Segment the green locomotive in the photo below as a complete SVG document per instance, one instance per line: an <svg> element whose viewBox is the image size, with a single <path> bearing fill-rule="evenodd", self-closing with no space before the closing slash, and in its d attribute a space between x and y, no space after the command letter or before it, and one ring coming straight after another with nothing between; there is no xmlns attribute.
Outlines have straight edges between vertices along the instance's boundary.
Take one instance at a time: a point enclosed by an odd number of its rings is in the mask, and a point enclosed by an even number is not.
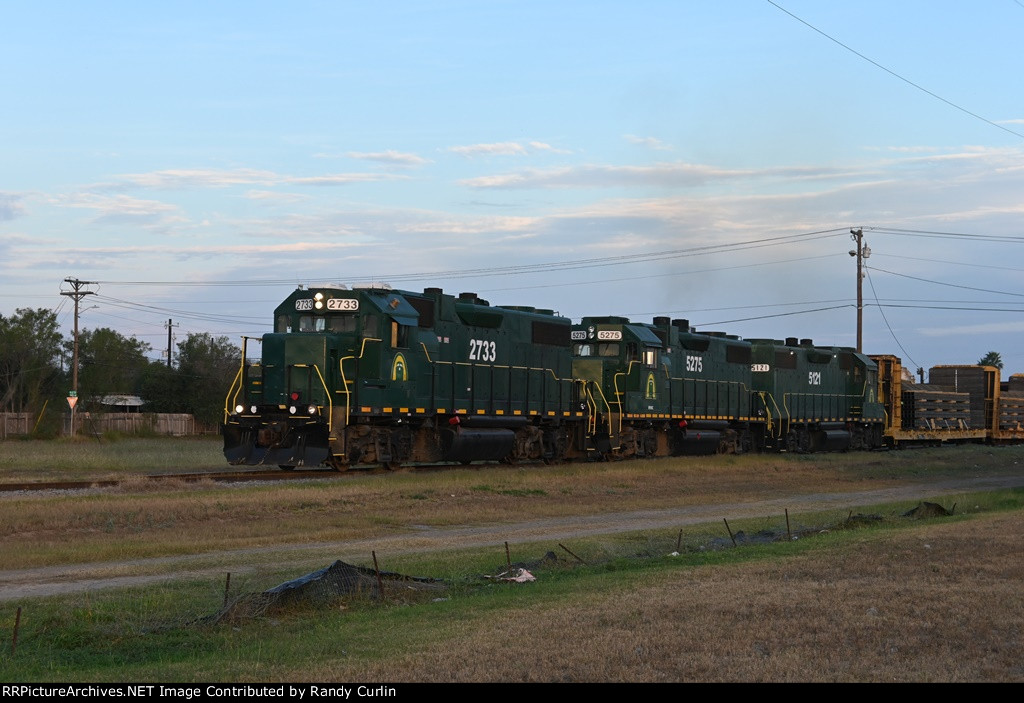
<svg viewBox="0 0 1024 703"><path fill-rule="evenodd" d="M586 317L573 329L574 375L584 381L588 410L587 447L591 455L616 457L773 451L826 451L881 447L885 414L876 397L877 367L870 358L843 347L814 347L810 340L746 340L720 332L696 332L687 321L658 317L651 324L632 322L622 317Z"/></svg>
<svg viewBox="0 0 1024 703"><path fill-rule="evenodd" d="M286 469L323 464L342 470L358 464L392 467L405 463L542 460L562 460L577 455L585 425L582 385L573 380L569 320L544 309L493 306L469 292L454 297L432 287L421 293L369 286L298 288L275 311L274 332L262 337L262 362L251 365L245 358L227 399L223 429L225 455L231 464L276 465Z"/></svg>
<svg viewBox="0 0 1024 703"><path fill-rule="evenodd" d="M877 398L878 373L875 361L846 347L816 347L808 340L743 339L720 332L696 332L687 321L658 317L649 324L611 316L584 318L578 326L546 309L492 305L470 292L454 297L432 287L416 293L379 286L323 287L296 289L274 312L274 332L262 336L262 362L250 364L245 343L241 367L225 403L224 453L231 464L276 465L286 469L324 464L342 470L357 465L395 467L404 463L550 461L763 451L821 451L881 447L886 413Z"/></svg>
<svg viewBox="0 0 1024 703"><path fill-rule="evenodd" d="M750 345L737 337L718 333L697 333L690 328L688 321L657 317L652 324L638 323L619 317L586 317L573 329L574 349L574 374L586 383L586 396L590 411L588 433L590 452L618 456L671 455L747 451L753 448L751 420Z"/></svg>
<svg viewBox="0 0 1024 703"><path fill-rule="evenodd" d="M875 361L851 348L814 346L811 339L786 338L786 340L750 339L752 354L751 370L755 412L763 421L763 434L758 438L761 446L768 449L802 452L876 448L882 446L886 414L877 397L878 369Z"/></svg>

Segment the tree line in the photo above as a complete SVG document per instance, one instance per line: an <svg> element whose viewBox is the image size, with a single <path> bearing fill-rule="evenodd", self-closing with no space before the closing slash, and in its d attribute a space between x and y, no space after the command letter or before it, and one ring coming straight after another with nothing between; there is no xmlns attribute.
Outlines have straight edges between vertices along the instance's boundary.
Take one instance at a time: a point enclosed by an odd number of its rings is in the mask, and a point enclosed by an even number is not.
<svg viewBox="0 0 1024 703"><path fill-rule="evenodd" d="M149 360L152 345L105 327L79 332L78 410L95 411L110 410L100 403L105 396L120 394L140 396L144 402L143 412L191 413L201 422L214 423L221 421L225 395L239 367L241 352L227 337L201 333L191 333L177 345L176 364L170 368L165 362ZM43 417L51 431L58 426L60 415L69 408L65 400L72 387L71 363L74 341L61 333L55 314L52 310L23 308L8 317L0 314L0 412L24 412Z"/></svg>

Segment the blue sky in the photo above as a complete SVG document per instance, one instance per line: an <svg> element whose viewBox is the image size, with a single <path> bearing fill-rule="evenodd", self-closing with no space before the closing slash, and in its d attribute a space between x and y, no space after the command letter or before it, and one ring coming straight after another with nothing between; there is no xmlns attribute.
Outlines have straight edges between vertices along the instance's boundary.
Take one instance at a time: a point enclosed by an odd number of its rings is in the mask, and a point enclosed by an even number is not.
<svg viewBox="0 0 1024 703"><path fill-rule="evenodd" d="M391 281L396 287L475 291L493 303L552 307L568 317L616 313L644 321L662 313L747 337L810 337L821 344L855 344L855 274L848 229L862 226L872 253L865 289L865 351L903 355L908 366L974 362L990 348L1001 352L1010 372L1024 371L1024 230L1024 55L1019 49L1024 6L1015 0L968 2L781 1L745 0L720 3L687 2L85 3L8 3L0 44L0 314L22 307L53 307L70 328L70 304L59 295L64 277L95 281L81 325L112 327L164 348L166 319L174 318L177 335L200 330L237 337L267 332L273 307L299 283ZM535 265L591 261L593 265L537 271ZM771 246L731 246L760 239Z"/></svg>

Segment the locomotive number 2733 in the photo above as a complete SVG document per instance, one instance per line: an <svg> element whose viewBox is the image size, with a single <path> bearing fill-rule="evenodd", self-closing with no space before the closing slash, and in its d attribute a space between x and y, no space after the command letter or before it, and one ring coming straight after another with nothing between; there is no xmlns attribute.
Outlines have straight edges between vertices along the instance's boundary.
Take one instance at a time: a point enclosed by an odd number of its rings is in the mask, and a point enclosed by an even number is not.
<svg viewBox="0 0 1024 703"><path fill-rule="evenodd" d="M469 357L470 361L490 361L492 362L496 360L496 343L493 341L471 339Z"/></svg>

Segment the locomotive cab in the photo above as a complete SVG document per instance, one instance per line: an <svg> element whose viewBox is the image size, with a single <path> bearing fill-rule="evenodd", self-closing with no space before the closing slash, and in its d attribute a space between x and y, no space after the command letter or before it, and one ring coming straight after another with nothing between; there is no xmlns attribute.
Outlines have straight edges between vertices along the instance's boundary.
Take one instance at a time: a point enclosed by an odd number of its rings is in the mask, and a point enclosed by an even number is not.
<svg viewBox="0 0 1024 703"><path fill-rule="evenodd" d="M223 431L226 457L233 464L276 464L284 468L319 465L329 459L331 443L337 430L343 427L346 408L347 387L338 385L342 373L341 360L356 353L368 340L377 338L380 320L365 303L366 298L361 291L342 288L299 289L294 292L274 311L274 332L262 336L263 363L250 365L244 357L238 377L229 394Z"/></svg>
<svg viewBox="0 0 1024 703"><path fill-rule="evenodd" d="M622 317L585 317L573 330L573 375L585 383L586 400L590 413L588 432L592 453L622 457L651 455L665 451L666 439L657 432L654 420L669 418L666 402L667 366L665 341L653 326L632 322Z"/></svg>

